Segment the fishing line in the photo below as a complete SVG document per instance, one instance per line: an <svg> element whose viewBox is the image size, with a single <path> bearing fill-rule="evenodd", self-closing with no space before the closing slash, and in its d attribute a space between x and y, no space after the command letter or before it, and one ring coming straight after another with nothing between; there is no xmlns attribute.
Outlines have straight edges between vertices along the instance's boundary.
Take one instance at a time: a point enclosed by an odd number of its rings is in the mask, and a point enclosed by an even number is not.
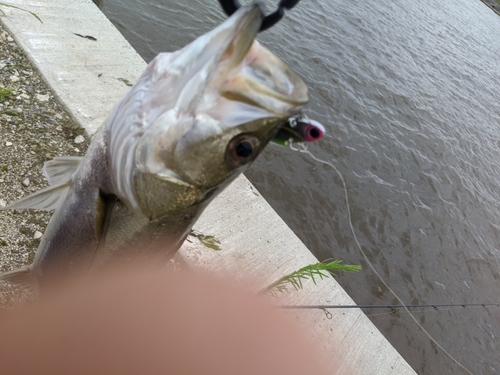
<svg viewBox="0 0 500 375"><path fill-rule="evenodd" d="M414 313L422 313L429 312L431 308L434 311L450 311L457 308L484 308L489 306L500 307L500 304L422 304L418 305L282 305L276 306L276 308L288 310L299 309L318 309L323 311L328 319L332 319L332 315L327 309L387 309L390 311L374 314L365 313L365 316L370 317L383 316L400 314L403 319L402 313L403 315L407 311L400 311L399 308L405 307L409 309L411 308Z"/></svg>
<svg viewBox="0 0 500 375"><path fill-rule="evenodd" d="M404 320L409 322L409 320L405 319L404 318L405 311L401 311L396 309L390 311L376 314L364 314L368 317L373 317L385 315L394 315L399 314L402 319L403 317ZM423 307L420 309L412 309L412 313L414 314L421 313L427 313L430 311L430 307ZM461 307L459 306L455 306L451 305L450 307L438 308L440 309L433 308L433 310L441 312L455 310L457 307ZM481 304L477 306L475 305L474 305L469 308L482 308L488 305L490 304L485 304L485 306ZM499 307L500 305L491 304L497 307ZM464 306L468 308L468 305ZM411 307L407 305L407 307L409 307L410 308Z"/></svg>
<svg viewBox="0 0 500 375"><path fill-rule="evenodd" d="M347 186L343 176L336 166L329 162L320 159L313 155L308 149L306 144L302 143L298 144L300 148L294 148L291 141L289 147L294 151L307 154L314 160L318 162L329 166L334 169L340 178L343 186L347 211L348 221L353 237L358 248L366 262L382 283L397 300L404 309L417 325L437 347L443 351L452 361L471 375L474 374L457 360L436 341L418 321L409 310L408 308L401 299L389 286L383 279L372 264L362 248L354 230L352 221Z"/></svg>

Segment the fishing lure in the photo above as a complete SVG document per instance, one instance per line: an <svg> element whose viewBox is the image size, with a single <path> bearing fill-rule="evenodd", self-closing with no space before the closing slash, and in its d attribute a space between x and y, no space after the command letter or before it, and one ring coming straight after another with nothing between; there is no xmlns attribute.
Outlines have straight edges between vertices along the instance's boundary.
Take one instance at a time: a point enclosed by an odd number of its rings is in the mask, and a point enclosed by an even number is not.
<svg viewBox="0 0 500 375"><path fill-rule="evenodd" d="M310 119L302 114L302 115L291 117L283 128L282 127L272 140L273 143L283 146L288 146L292 143L314 142L322 138L325 133L325 127L317 121Z"/></svg>

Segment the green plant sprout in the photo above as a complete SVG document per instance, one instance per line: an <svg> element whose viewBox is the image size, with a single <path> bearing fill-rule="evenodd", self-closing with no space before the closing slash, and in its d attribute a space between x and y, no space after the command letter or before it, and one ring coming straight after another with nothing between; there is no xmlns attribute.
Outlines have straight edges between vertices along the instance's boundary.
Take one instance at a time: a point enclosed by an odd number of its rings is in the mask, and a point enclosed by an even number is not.
<svg viewBox="0 0 500 375"><path fill-rule="evenodd" d="M13 90L10 88L6 88L0 87L0 101L5 99L13 94Z"/></svg>
<svg viewBox="0 0 500 375"><path fill-rule="evenodd" d="M287 275L282 277L265 288L259 293L277 297L281 294L290 293L289 287L290 283L296 291L303 289L303 281L306 280L311 279L316 286L317 277L322 280L331 276L335 276L340 272L357 272L363 268L359 265L343 265L341 260L326 259L325 261L309 265Z"/></svg>
<svg viewBox="0 0 500 375"><path fill-rule="evenodd" d="M1 2L0 1L0 6L2 6L17 9L29 13L37 19L42 23L43 23L42 21L37 14L28 10L18 7L17 6ZM4 16L5 14L5 13L1 8L0 10L0 15Z"/></svg>

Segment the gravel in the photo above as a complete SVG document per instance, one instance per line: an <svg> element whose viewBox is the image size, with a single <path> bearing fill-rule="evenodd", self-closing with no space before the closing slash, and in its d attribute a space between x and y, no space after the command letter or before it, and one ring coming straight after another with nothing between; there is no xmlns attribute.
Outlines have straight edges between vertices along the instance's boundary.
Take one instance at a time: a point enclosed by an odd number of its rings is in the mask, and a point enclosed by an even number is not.
<svg viewBox="0 0 500 375"><path fill-rule="evenodd" d="M61 104L56 101L53 94L30 63L24 52L0 24L0 206L4 206L30 193L45 187L47 183L41 172L44 163L56 156L67 155L83 155L88 146L89 141L83 130L72 121ZM0 211L0 272L11 270L32 263L38 244L52 213L33 210L23 211ZM12 307L30 296L19 288L0 281L0 306Z"/></svg>

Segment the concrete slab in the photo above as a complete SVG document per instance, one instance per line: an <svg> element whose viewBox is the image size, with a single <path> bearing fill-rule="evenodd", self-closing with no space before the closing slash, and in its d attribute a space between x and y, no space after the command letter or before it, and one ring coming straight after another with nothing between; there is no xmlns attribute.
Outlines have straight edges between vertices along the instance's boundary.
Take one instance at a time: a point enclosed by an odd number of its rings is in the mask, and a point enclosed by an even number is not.
<svg viewBox="0 0 500 375"><path fill-rule="evenodd" d="M119 77L134 83L146 64L108 20L90 0L8 0L10 4L35 12L42 19L42 23L28 13L10 8L2 8L6 13L0 20L14 36L17 42L26 52L56 96L67 109L75 121L91 135L104 120L115 102L129 89ZM317 260L272 209L245 177L240 177L209 206L194 228L200 232L214 236L221 241L221 250L217 251L207 248L194 237L181 248L181 255L190 264L218 273L229 273L254 290L260 289L282 276ZM309 327L311 339L320 341L334 374L411 374L415 373L364 314L358 310L331 310L332 316L329 320L322 310L312 311L289 311L297 317L297 322ZM297 304L355 304L333 278L317 284L306 284L304 290L286 296L281 302ZM74 34L96 37L96 41Z"/></svg>
<svg viewBox="0 0 500 375"><path fill-rule="evenodd" d="M130 89L120 78L134 82L144 70L146 63L124 39L119 32L91 1L73 0L59 1L15 1L8 1L8 3L33 12L39 16L43 23L28 13L13 8L2 8L7 14L2 20L15 37L18 44L27 52L30 59L40 71L58 99L62 102L75 121L83 126L92 135L107 117L110 108ZM96 41L74 35L93 36Z"/></svg>

